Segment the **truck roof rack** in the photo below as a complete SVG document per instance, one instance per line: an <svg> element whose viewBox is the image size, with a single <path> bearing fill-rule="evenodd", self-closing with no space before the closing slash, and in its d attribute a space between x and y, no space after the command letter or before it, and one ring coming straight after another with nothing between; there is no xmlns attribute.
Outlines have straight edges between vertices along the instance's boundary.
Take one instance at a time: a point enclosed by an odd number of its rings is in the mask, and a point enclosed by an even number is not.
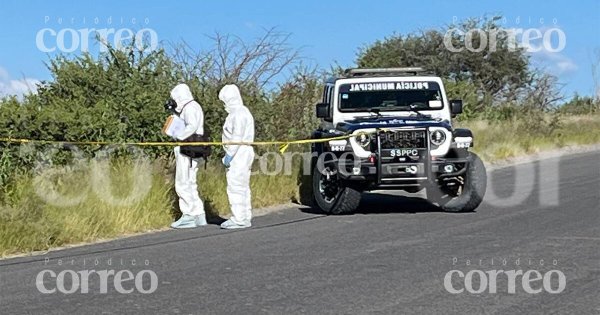
<svg viewBox="0 0 600 315"><path fill-rule="evenodd" d="M400 67L398 68L352 68L344 70L344 76L347 77L373 76L380 76L393 74L402 75L413 75L413 76L425 74L432 74L423 68L419 67Z"/></svg>

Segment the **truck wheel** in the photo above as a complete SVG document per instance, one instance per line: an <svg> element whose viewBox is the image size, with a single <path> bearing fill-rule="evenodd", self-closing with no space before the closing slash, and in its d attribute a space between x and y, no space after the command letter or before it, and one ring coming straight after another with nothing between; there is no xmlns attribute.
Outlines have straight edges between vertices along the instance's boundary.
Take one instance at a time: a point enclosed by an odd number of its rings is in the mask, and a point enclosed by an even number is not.
<svg viewBox="0 0 600 315"><path fill-rule="evenodd" d="M334 169L330 166L325 166L321 171L316 162L312 172L313 177L312 186L314 201L317 206L326 214L340 215L353 213L358 207L361 199L361 192L353 188L346 186L343 182L339 180L338 176Z"/></svg>
<svg viewBox="0 0 600 315"><path fill-rule="evenodd" d="M476 154L469 152L467 157L469 161L467 172L457 180L464 182L462 185L455 185L451 187L444 185L440 185L438 189L434 187L430 193L429 188L426 195L430 201L435 202L445 211L450 212L468 212L473 211L479 206L482 201L486 191L487 181L487 176L485 166L481 160Z"/></svg>

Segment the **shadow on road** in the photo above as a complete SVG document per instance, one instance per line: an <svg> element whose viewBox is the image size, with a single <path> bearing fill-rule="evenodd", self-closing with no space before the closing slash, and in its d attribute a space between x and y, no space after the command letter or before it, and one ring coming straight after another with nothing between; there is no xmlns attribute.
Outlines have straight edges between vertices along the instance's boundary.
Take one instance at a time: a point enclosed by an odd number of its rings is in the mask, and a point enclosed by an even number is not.
<svg viewBox="0 0 600 315"><path fill-rule="evenodd" d="M419 197L381 193L365 193L362 197L359 207L355 212L355 214L378 214L401 213L417 214L418 213L424 213L445 212L437 206L424 199ZM300 210L305 213L316 214L324 214L321 210L315 207L301 207Z"/></svg>
<svg viewBox="0 0 600 315"><path fill-rule="evenodd" d="M380 193L368 193L363 195L359 207L356 212L362 214L394 213L418 213L439 212L443 212L442 209L422 198L410 196L405 196Z"/></svg>

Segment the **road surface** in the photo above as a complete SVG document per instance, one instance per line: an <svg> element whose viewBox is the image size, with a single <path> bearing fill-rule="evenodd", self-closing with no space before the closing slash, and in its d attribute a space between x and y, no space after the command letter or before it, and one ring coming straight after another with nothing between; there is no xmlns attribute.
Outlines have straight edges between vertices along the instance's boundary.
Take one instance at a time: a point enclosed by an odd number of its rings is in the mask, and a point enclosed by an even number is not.
<svg viewBox="0 0 600 315"><path fill-rule="evenodd" d="M263 314L532 314L600 314L600 152L592 152L500 169L489 173L492 179L484 203L476 212L461 214L444 213L419 198L377 193L365 195L357 214L346 216L324 216L309 208L299 206L256 218L252 229L237 231L222 231L216 225L194 230L162 232L49 253L45 255L0 261L0 314ZM87 282L78 274L76 283L70 282L74 273L88 270L126 271L141 278L139 290L133 280L116 283L132 293L119 293L113 277L106 278L106 293L102 293L101 277L92 273ZM489 272L498 271L530 272L530 280L537 274L544 278L527 284L539 293L528 292L520 275L510 284L508 273L499 273L493 291ZM65 276L59 291L58 280L47 271L39 284L35 280L43 269ZM41 294L39 286L55 293ZM82 293L83 282L88 285L88 293ZM449 288L443 283L450 272ZM565 281L561 291L561 273ZM60 291L75 290L71 295ZM149 270L157 276L154 281Z"/></svg>

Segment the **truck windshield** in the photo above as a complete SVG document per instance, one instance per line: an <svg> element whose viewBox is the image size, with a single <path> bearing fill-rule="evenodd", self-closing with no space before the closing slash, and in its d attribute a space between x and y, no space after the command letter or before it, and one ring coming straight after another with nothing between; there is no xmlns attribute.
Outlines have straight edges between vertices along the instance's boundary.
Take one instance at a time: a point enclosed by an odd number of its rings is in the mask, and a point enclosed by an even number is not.
<svg viewBox="0 0 600 315"><path fill-rule="evenodd" d="M377 109L381 111L405 111L418 110L439 109L443 107L442 100L442 95L439 86L436 82L375 82L371 83L364 83L342 84L339 88L339 109L342 111L369 111L373 109Z"/></svg>

